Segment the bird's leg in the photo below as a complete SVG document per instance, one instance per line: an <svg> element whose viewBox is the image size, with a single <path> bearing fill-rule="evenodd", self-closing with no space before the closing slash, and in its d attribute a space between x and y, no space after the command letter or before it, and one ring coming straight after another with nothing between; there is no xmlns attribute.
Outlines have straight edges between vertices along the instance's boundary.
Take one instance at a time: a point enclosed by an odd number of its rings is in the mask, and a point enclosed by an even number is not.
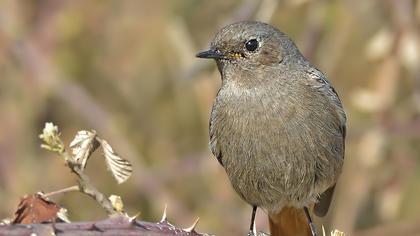
<svg viewBox="0 0 420 236"><path fill-rule="evenodd" d="M305 205L304 210L305 214L308 221L308 223L310 227L312 235L313 236L317 236L316 230L311 218L309 212L308 208Z"/></svg>
<svg viewBox="0 0 420 236"><path fill-rule="evenodd" d="M257 236L257 234L255 224L255 219L257 208L257 206L253 206L251 218L251 222L249 231L248 236Z"/></svg>

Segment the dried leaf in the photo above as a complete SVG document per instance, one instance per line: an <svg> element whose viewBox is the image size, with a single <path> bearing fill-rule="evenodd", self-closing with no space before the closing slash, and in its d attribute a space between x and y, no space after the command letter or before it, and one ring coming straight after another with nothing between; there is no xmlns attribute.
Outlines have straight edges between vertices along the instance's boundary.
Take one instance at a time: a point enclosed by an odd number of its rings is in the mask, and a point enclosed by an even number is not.
<svg viewBox="0 0 420 236"><path fill-rule="evenodd" d="M116 153L114 151L107 141L102 139L97 139L101 142L107 166L118 183L120 184L124 182L131 176L132 172L132 167L131 163L126 160L122 158Z"/></svg>
<svg viewBox="0 0 420 236"><path fill-rule="evenodd" d="M124 205L122 200L120 196L116 195L112 195L107 199L109 199L113 207L116 211L121 213L122 212L124 211Z"/></svg>
<svg viewBox="0 0 420 236"><path fill-rule="evenodd" d="M66 208L61 207L59 211L57 213L57 217L62 221L67 223L71 223L71 222L68 217L68 212Z"/></svg>
<svg viewBox="0 0 420 236"><path fill-rule="evenodd" d="M48 200L44 198L39 194L35 194L33 195L25 196L19 203L17 211L15 213L15 217L13 220L13 224L31 224L47 222L53 222L57 220L57 213L60 211L61 207L55 203Z"/></svg>
<svg viewBox="0 0 420 236"><path fill-rule="evenodd" d="M81 130L82 131L78 131L75 137L71 143L70 142L70 147L72 151L73 157L75 162L81 165L81 168L84 169L86 165L87 161L92 153L98 148L99 144L99 143L96 139L97 136L95 131L91 131Z"/></svg>
<svg viewBox="0 0 420 236"><path fill-rule="evenodd" d="M335 230L331 232L331 236L345 236L345 233L340 231L336 229Z"/></svg>

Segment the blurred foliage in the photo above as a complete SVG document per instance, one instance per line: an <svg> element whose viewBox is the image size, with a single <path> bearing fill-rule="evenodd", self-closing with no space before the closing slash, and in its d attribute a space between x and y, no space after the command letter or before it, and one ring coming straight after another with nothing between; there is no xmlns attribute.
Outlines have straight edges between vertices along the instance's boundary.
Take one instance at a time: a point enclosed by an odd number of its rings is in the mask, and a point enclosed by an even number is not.
<svg viewBox="0 0 420 236"><path fill-rule="evenodd" d="M199 61L193 57L196 52L207 47L214 34L221 26L237 20L254 19L268 21L292 37L307 57L328 76L341 96L349 117L346 163L331 212L321 223L352 235L356 231L379 227L390 227L401 222L415 222L419 220L420 142L420 5L419 0L315 0L235 0L215 1L193 0L128 0L120 1L44 0L30 1L0 0L0 194L0 218L12 215L20 196L41 190L50 191L71 185L74 181L59 159L41 149L37 136L46 121L52 121L60 126L64 140L68 143L79 129L94 129L111 143L119 154L133 163L135 169L132 179L120 186L115 184L99 156L94 156L87 168L97 186L109 194L121 195L130 214L140 211L142 219L159 221L164 205L168 202L168 216L175 224L187 227L200 215L198 230L224 235L243 235L247 228L251 210L233 191L223 171L209 151L207 130L209 113L220 82L214 63ZM69 194L56 200L69 209L71 220L97 219L106 215L92 200L77 194ZM258 228L266 229L266 215L260 211L257 218Z"/></svg>

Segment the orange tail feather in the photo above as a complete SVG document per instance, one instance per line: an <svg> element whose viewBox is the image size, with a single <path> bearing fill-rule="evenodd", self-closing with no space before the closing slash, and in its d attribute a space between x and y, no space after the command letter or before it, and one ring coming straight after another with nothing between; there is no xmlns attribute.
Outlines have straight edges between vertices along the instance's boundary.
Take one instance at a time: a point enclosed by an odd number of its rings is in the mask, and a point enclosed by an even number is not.
<svg viewBox="0 0 420 236"><path fill-rule="evenodd" d="M292 208L290 207L284 207L279 213L275 214L269 214L269 223L271 236L312 236L311 231L303 209Z"/></svg>

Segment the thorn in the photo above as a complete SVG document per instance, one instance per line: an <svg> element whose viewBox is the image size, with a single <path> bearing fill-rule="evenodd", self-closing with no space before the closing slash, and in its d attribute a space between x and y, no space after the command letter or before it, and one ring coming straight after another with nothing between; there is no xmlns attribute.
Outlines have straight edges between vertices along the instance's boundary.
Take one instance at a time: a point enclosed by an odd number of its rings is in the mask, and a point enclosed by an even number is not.
<svg viewBox="0 0 420 236"><path fill-rule="evenodd" d="M141 213L139 212L137 213L133 216L132 217L128 217L129 222L131 223L135 222L138 217L138 215L139 217Z"/></svg>
<svg viewBox="0 0 420 236"><path fill-rule="evenodd" d="M196 230L195 229L198 223L200 218L198 217L194 223L193 222L193 226L192 224L189 228L184 229L184 231L188 232L192 232Z"/></svg>
<svg viewBox="0 0 420 236"><path fill-rule="evenodd" d="M177 228L171 224L167 219L167 204L165 204L165 206L161 221L157 223L163 225L172 229L173 229Z"/></svg>
<svg viewBox="0 0 420 236"><path fill-rule="evenodd" d="M95 231L104 232L104 230L103 230L97 226L96 225L94 222L88 230Z"/></svg>
<svg viewBox="0 0 420 236"><path fill-rule="evenodd" d="M164 209L164 210L161 221L159 222L163 222L167 221L167 204L166 202Z"/></svg>
<svg viewBox="0 0 420 236"><path fill-rule="evenodd" d="M132 226L136 226L142 228L146 230L150 230L148 228L139 221L137 221L137 217L141 214L140 213L139 211L137 214L131 217L128 217L129 223Z"/></svg>

